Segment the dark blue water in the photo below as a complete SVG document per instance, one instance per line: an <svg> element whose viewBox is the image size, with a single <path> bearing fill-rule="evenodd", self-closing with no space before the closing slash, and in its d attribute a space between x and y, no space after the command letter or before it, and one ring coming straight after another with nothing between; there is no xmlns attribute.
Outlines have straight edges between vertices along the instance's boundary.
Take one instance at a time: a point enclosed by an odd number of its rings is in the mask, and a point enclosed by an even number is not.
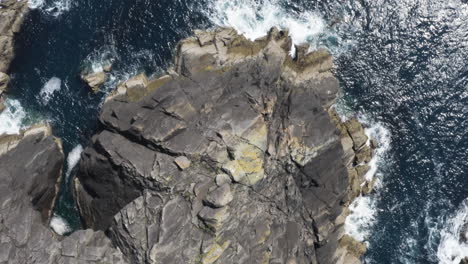
<svg viewBox="0 0 468 264"><path fill-rule="evenodd" d="M172 52L178 40L189 35L195 28L207 28L223 21L234 26L245 26L253 31L262 30L257 25L269 25L262 7L276 7L275 16L308 24L303 14L322 17L325 24L320 33L308 36L306 40L316 45L328 47L336 56L336 73L341 81L345 102L353 110L386 127L391 133L391 148L381 163L382 187L374 197L377 204L376 217L368 238L369 250L365 258L367 263L438 263L445 249L440 249L442 234L468 195L468 3L458 0L398 1L394 0L324 1L293 0L289 1L217 0L195 1L81 0L71 2L71 8L56 17L44 8L31 11L17 42L17 57L12 64L13 82L11 97L17 98L29 113L36 113L51 121L55 134L63 139L65 154L79 144L85 146L97 127L96 117L104 95L120 81L137 72L157 73L170 65ZM112 78L98 94L92 94L78 78L80 71L105 52L114 60ZM58 204L58 213L64 216L74 228L79 226L69 193L65 190ZM61 78L61 90L53 93L51 100L46 104L39 94L44 84L53 77ZM252 20L242 11L249 10L255 14ZM304 28L312 31L314 27ZM445 260L440 263L452 263Z"/></svg>
<svg viewBox="0 0 468 264"><path fill-rule="evenodd" d="M201 4L196 2L167 0L161 1L130 1L112 0L106 1L82 0L71 3L70 9L55 17L59 10L53 10L51 15L44 10L56 2L50 1L41 9L32 10L17 41L17 55L11 66L13 78L10 98L18 99L23 107L30 113L34 113L36 119L50 120L55 135L62 139L64 152L69 153L78 143L85 147L97 128L97 115L105 93L130 76L142 72L150 75L166 68L171 62L172 52L177 41L189 35L192 31L192 26L204 28L206 23L206 18L194 10L201 10ZM112 77L99 94L93 94L79 78L80 72L90 64L88 58L94 59L107 52L114 61L113 66ZM74 229L79 228L79 224L76 209L73 205L70 191L65 191L61 196L57 209L69 222ZM48 103L40 96L40 92L46 82L53 77L61 79L61 90L53 93ZM63 185L67 185L72 181L65 181ZM67 190L68 186L63 187Z"/></svg>

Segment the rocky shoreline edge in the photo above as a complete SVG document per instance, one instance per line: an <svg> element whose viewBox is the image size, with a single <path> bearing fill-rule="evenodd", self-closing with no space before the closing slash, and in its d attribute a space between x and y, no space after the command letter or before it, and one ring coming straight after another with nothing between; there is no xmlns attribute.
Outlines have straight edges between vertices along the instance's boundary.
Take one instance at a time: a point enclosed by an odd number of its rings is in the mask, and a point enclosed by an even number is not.
<svg viewBox="0 0 468 264"><path fill-rule="evenodd" d="M299 46L294 60L289 57L289 48L292 44L287 31L272 29L266 37L253 41L247 40L232 29L224 28L212 32L196 31L195 36L181 41L175 54L174 67L166 75L150 80L144 75L137 76L120 85L106 100L100 115L103 130L93 137L93 143L83 153L73 187L84 226L91 229L78 231L67 237L58 236L49 229L54 201L60 185L64 157L59 139L54 138L48 125L37 125L18 135L0 137L0 168L2 203L0 214L0 263L289 263L360 263L359 259L366 247L344 234L343 226L348 206L359 194L371 192L373 186L364 180L375 144L370 144L361 124L354 119L343 123L332 109L338 90L338 83L331 71L333 66L331 57L324 49L307 54L308 46ZM27 10L27 1L1 1L8 8L0 10L0 17L10 17L7 24L0 23L0 40L2 71L6 72L13 57L12 41ZM14 16L4 16L7 9L14 10Z"/></svg>
<svg viewBox="0 0 468 264"><path fill-rule="evenodd" d="M10 78L7 74L10 64L14 57L14 40L15 36L20 30L23 22L29 10L27 0L2 0L0 3L0 113L5 109L4 98L4 94L7 90Z"/></svg>

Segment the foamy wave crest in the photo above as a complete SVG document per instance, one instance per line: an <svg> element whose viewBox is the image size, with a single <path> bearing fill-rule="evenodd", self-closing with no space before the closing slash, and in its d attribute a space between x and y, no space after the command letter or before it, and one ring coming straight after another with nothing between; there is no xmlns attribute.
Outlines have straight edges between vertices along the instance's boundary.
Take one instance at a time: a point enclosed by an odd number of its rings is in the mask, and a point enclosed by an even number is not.
<svg viewBox="0 0 468 264"><path fill-rule="evenodd" d="M360 196L353 201L349 208L352 213L346 218L345 225L345 230L346 234L350 235L355 239L361 242L365 241L369 237L371 229L375 222L376 208L376 201L373 197L365 196Z"/></svg>
<svg viewBox="0 0 468 264"><path fill-rule="evenodd" d="M375 149L373 157L369 164L370 170L366 173L365 178L369 182L373 180L376 175L377 177L377 186L381 180L382 174L377 174L378 172L379 165L384 159L384 157L390 148L391 144L391 136L389 130L380 123L375 123L365 129L366 135L371 139L378 141L378 147ZM364 118L359 120L365 124L368 124ZM370 139L367 143L369 145L370 143Z"/></svg>
<svg viewBox="0 0 468 264"><path fill-rule="evenodd" d="M60 79L56 77L52 77L51 79L46 82L40 92L40 95L42 99L44 104L48 104L48 103L51 99L53 94L61 89L61 83L62 83Z"/></svg>
<svg viewBox="0 0 468 264"><path fill-rule="evenodd" d="M440 234L441 237L437 252L437 256L440 264L459 264L463 258L468 257L468 199L466 199L461 205L459 209L453 217L449 219Z"/></svg>
<svg viewBox="0 0 468 264"><path fill-rule="evenodd" d="M67 166L66 179L68 179L71 173L74 168L78 163L80 159L80 156L83 150L83 148L81 145L77 145L68 155L67 160Z"/></svg>
<svg viewBox="0 0 468 264"><path fill-rule="evenodd" d="M47 15L54 17L58 17L70 10L72 4L71 0L55 0L51 1L45 0L29 0L28 4L30 9L39 9L44 13Z"/></svg>
<svg viewBox="0 0 468 264"><path fill-rule="evenodd" d="M86 57L83 63L83 71L87 73L91 73L102 72L107 68L111 68L115 61L119 59L118 54L115 48L115 46L111 45L105 45L94 51Z"/></svg>
<svg viewBox="0 0 468 264"><path fill-rule="evenodd" d="M64 235L72 231L68 223L63 218L59 216L54 214L54 215L51 220L49 225L52 229L53 231L59 235Z"/></svg>
<svg viewBox="0 0 468 264"><path fill-rule="evenodd" d="M266 35L270 28L275 27L283 29L289 29L290 35L294 44L302 44L306 43L310 44L312 50L321 46L325 46L334 53L336 47L324 43L328 38L334 38L337 43L338 37L327 29L327 25L323 19L318 13L310 11L301 11L297 12L282 5L280 0L213 0L210 4L206 12L206 16L215 24L219 26L232 27L249 39L253 40Z"/></svg>
<svg viewBox="0 0 468 264"><path fill-rule="evenodd" d="M365 132L369 139L367 144L371 144L369 140L377 140L378 146L374 151L374 155L372 159L369 163L370 169L365 176L366 181L373 182L376 193L371 194L368 196L360 196L356 198L350 206L350 213L345 222L345 232L357 240L362 242L368 239L376 220L378 195L379 190L382 186L383 173L379 169L383 164L385 157L391 146L391 135L389 130L385 126L380 123L371 122L365 115L361 115L357 119L366 126ZM343 115L341 119L347 119Z"/></svg>
<svg viewBox="0 0 468 264"><path fill-rule="evenodd" d="M0 115L0 135L5 134L19 134L20 130L24 128L23 122L26 117L26 113L24 109L21 105L19 101L17 100L6 99L5 104L6 108Z"/></svg>

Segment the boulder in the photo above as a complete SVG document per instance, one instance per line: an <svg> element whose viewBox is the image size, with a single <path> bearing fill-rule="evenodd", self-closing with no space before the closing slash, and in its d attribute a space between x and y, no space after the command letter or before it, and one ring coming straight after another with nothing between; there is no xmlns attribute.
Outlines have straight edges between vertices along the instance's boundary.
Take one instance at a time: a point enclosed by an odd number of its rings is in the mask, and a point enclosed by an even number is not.
<svg viewBox="0 0 468 264"><path fill-rule="evenodd" d="M95 93L99 92L100 88L107 80L107 76L105 72L95 72L97 73L84 74L86 75L81 75L81 79L91 88L94 93Z"/></svg>
<svg viewBox="0 0 468 264"><path fill-rule="evenodd" d="M179 156L181 157L177 157L174 161L178 167L182 170L184 170L190 167L191 162L188 158L184 156Z"/></svg>
<svg viewBox="0 0 468 264"><path fill-rule="evenodd" d="M363 127L362 127L361 123L359 123L357 119L353 118L345 122L345 125L349 134L351 137L354 143L354 150L358 150L367 142L368 138L364 131Z"/></svg>
<svg viewBox="0 0 468 264"><path fill-rule="evenodd" d="M110 63L108 64L103 66L103 71L107 73L111 71L112 69L112 64Z"/></svg>
<svg viewBox="0 0 468 264"><path fill-rule="evenodd" d="M217 174L215 178L215 181L218 186L221 186L228 183L231 183L231 179L228 174L223 173L221 174Z"/></svg>
<svg viewBox="0 0 468 264"><path fill-rule="evenodd" d="M214 208L219 208L227 206L233 199L233 197L229 184L225 184L208 193L208 194L205 199L205 203Z"/></svg>
<svg viewBox="0 0 468 264"><path fill-rule="evenodd" d="M365 164L370 162L372 158L372 150L369 146L365 145L356 151L356 163L359 164Z"/></svg>

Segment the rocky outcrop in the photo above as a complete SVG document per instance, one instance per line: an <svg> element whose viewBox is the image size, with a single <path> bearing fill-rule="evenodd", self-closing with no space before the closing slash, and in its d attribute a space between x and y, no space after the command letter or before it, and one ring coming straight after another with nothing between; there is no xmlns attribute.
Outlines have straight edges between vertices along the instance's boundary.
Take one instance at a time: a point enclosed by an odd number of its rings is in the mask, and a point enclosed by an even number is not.
<svg viewBox="0 0 468 264"><path fill-rule="evenodd" d="M0 3L0 113L5 109L4 98L4 92L6 91L10 78L6 73L8 70L10 64L14 57L14 40L16 33L18 33L25 17L28 11L28 0L2 0Z"/></svg>
<svg viewBox="0 0 468 264"><path fill-rule="evenodd" d="M107 81L107 76L105 72L95 72L97 73L82 74L81 77L82 81L86 83L91 89L94 93L96 93L100 91L100 87Z"/></svg>
<svg viewBox="0 0 468 264"><path fill-rule="evenodd" d="M77 232L66 238L57 236L47 227L50 221L52 209L62 174L63 156L60 140L52 136L49 126L40 125L23 132L19 135L7 136L0 137L0 207L0 263L13 263L18 264L45 263L124 263L120 251L113 248L109 239L101 232L95 232L91 230Z"/></svg>
<svg viewBox="0 0 468 264"><path fill-rule="evenodd" d="M0 3L0 72L7 72L10 63L14 57L14 40L15 34L19 32L25 16L28 11L28 0L2 0Z"/></svg>
<svg viewBox="0 0 468 264"><path fill-rule="evenodd" d="M8 86L10 79L10 78L7 74L0 72L0 97L5 92Z"/></svg>
<svg viewBox="0 0 468 264"><path fill-rule="evenodd" d="M103 130L93 137L92 144L83 152L75 184L75 195L85 227L105 231L132 263L356 263L364 250L361 245L343 235L343 225L346 213L343 209L355 195L350 195L351 171L362 178L365 169L357 170L356 166L364 166L372 152L363 149L367 141L361 127L355 123L333 123L328 112L337 97L338 82L331 72L333 58L323 49L308 54L306 46L297 47L295 59L287 55L292 44L287 31L272 29L266 37L252 42L228 28L209 32L196 31L196 36L181 41L176 52L174 67L168 74L149 81L142 75L120 85L106 100L99 117ZM345 258L354 255L352 262Z"/></svg>

